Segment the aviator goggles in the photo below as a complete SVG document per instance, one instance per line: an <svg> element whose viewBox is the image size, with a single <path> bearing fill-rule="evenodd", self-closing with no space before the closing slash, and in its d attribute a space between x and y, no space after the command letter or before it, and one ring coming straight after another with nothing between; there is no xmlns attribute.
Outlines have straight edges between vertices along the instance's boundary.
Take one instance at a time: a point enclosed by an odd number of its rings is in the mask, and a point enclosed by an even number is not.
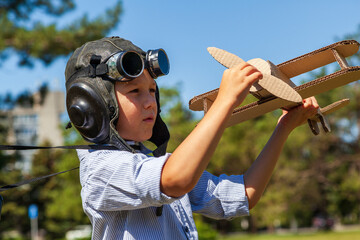
<svg viewBox="0 0 360 240"><path fill-rule="evenodd" d="M129 81L140 76L143 72L145 67L154 79L158 77L168 74L170 66L167 54L163 49L148 50L145 57L134 51L123 51L117 52L111 55L108 59L104 61L107 66L108 71L106 75L110 80L119 81Z"/></svg>

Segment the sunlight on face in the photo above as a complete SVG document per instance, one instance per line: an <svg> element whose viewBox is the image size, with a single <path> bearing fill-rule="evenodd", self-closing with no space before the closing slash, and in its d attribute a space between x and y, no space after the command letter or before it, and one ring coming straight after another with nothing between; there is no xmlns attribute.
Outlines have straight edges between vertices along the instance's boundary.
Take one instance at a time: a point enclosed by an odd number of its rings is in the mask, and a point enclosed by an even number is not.
<svg viewBox="0 0 360 240"><path fill-rule="evenodd" d="M155 95L156 89L156 83L146 70L144 70L143 74L137 78L128 82L116 82L115 87L116 95L119 106L119 118L116 127L119 134L123 139L136 141L140 142L148 140L152 135L153 126L154 126L157 114L157 108Z"/></svg>

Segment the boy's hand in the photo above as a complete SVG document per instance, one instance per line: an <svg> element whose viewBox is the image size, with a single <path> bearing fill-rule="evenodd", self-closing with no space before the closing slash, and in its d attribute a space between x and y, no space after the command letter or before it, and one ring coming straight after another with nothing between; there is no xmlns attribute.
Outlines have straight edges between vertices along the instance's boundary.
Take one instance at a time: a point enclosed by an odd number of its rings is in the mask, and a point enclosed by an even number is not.
<svg viewBox="0 0 360 240"><path fill-rule="evenodd" d="M279 119L278 121L278 125L282 126L290 132L297 127L301 125L310 118L314 117L317 113L319 106L315 97L311 97L303 100L303 104L288 111L284 110L282 115Z"/></svg>
<svg viewBox="0 0 360 240"><path fill-rule="evenodd" d="M223 74L222 80L220 86L219 93L217 97L218 100L225 104L228 103L234 108L239 105L240 105L247 95L251 86L256 82L262 78L262 73L253 66L248 63L244 62L239 64L232 68L225 70Z"/></svg>

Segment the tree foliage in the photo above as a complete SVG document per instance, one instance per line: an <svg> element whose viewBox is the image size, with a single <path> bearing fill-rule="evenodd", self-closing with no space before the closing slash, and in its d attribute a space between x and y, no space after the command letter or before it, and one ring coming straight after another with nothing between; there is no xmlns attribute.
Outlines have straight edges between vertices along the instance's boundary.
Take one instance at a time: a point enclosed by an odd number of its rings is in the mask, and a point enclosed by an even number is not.
<svg viewBox="0 0 360 240"><path fill-rule="evenodd" d="M44 203L43 208L43 214L44 218L42 226L47 231L47 235L52 237L49 239L62 238L66 232L72 229L77 225L90 224L89 220L83 211L80 196L81 186L79 180L79 170L75 168L75 170L50 178L46 184L42 183L38 200ZM75 150L66 150L58 151L50 150L51 154L55 156L52 169L52 172L58 172L74 168L79 166L79 161ZM66 145L76 145L87 144L75 130L74 128L69 130L64 130L65 142ZM40 160L38 156L33 164L38 168L36 162ZM52 158L47 158L48 162ZM47 171L49 173L49 167ZM60 221L63 224L59 224Z"/></svg>
<svg viewBox="0 0 360 240"><path fill-rule="evenodd" d="M51 22L51 18L59 19L75 8L75 4L73 0L61 0L57 1L45 0L0 0L0 25L2 26L0 30L0 57L4 59L11 53L15 52L19 57L19 65L32 66L35 59L39 59L45 64L49 64L57 58L61 56L65 56L84 43L93 40L98 39L104 36L119 23L120 16L122 9L120 0L114 7L107 10L104 14L99 16L95 20L90 20L86 14L64 27L59 27L55 20L50 24L35 18L35 13L43 13Z"/></svg>
<svg viewBox="0 0 360 240"><path fill-rule="evenodd" d="M122 10L122 5L120 0L116 4L94 19L90 19L86 14L63 26L59 26L59 19L76 8L74 0L0 0L0 59L5 60L9 56L15 54L19 57L19 65L31 67L35 61L39 60L46 65L51 64L56 58L67 55L84 43L103 37L119 23ZM30 204L35 203L39 205L39 227L45 229L48 233L48 239L63 237L67 230L77 225L89 222L81 207L79 178L77 171L67 174L1 193L4 198L4 205L2 211L2 220L0 226L0 233L15 229L26 235L31 226L27 214L27 209ZM74 151L43 150L34 155L33 166L31 173L23 173L17 166L20 161L19 152L0 152L0 182L1 186L14 183L32 177L45 175L54 172L68 169L78 165L78 161ZM12 109L16 104L31 105L32 101L32 95L25 91L15 98L9 93L4 96L0 96L0 108L4 110ZM1 144L6 144L7 125L0 124L1 138ZM81 141L75 133L67 133L69 144ZM43 85L40 89L40 97L45 97L47 90L47 86Z"/></svg>

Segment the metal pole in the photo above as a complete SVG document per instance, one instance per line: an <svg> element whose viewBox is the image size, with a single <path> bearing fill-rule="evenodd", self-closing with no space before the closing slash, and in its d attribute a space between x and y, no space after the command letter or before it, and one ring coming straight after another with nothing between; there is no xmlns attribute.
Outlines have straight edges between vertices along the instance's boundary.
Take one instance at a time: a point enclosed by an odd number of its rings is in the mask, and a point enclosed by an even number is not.
<svg viewBox="0 0 360 240"><path fill-rule="evenodd" d="M37 218L32 218L31 221L31 239L34 240L38 240L38 218L36 217Z"/></svg>

